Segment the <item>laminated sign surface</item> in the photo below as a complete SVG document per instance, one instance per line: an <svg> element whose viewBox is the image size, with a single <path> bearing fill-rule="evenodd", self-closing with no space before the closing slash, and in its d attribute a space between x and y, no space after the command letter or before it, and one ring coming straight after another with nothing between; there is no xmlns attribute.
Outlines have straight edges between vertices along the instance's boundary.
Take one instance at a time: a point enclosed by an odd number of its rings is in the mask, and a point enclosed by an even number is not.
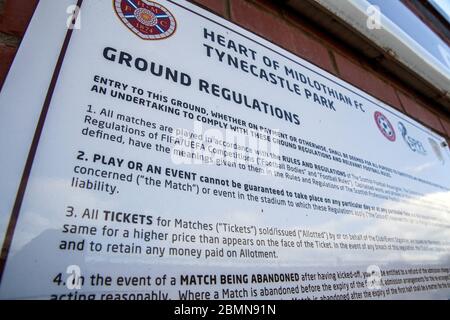
<svg viewBox="0 0 450 320"><path fill-rule="evenodd" d="M107 0L59 1L41 0L0 96L0 224L2 241L0 298L89 299L357 299L450 298L450 154L441 137L387 105L312 64L231 23L185 1ZM72 12L79 16L68 28Z"/></svg>

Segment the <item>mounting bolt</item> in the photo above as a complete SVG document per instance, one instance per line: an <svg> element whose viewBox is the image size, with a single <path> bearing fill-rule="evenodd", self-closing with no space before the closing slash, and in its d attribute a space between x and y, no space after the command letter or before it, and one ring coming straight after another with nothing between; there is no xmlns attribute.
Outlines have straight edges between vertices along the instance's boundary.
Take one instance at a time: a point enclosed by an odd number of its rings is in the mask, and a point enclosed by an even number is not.
<svg viewBox="0 0 450 320"><path fill-rule="evenodd" d="M450 92L446 91L445 90L444 95L445 97L449 99L450 99Z"/></svg>
<svg viewBox="0 0 450 320"><path fill-rule="evenodd" d="M397 58L397 54L396 53L393 49L389 48L387 48L386 51L386 53L390 56L394 58Z"/></svg>

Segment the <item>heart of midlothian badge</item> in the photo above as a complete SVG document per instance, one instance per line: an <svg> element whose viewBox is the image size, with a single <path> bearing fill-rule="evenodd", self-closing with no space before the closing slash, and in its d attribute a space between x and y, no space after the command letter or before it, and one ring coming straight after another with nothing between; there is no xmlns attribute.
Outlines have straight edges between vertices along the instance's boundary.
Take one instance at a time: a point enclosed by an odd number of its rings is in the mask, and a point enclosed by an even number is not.
<svg viewBox="0 0 450 320"><path fill-rule="evenodd" d="M176 29L176 20L170 11L161 5L152 1L142 0L113 0L114 7L117 14L125 25L132 31L141 38L145 40L157 40L164 39L172 35Z"/></svg>

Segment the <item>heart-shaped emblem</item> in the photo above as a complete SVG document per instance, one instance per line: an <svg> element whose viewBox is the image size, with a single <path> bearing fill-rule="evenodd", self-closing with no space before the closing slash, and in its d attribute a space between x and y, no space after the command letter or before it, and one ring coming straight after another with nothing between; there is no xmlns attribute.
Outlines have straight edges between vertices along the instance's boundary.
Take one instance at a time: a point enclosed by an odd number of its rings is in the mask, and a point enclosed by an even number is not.
<svg viewBox="0 0 450 320"><path fill-rule="evenodd" d="M170 11L161 5L155 2L143 0L114 0L114 7L118 16L125 25L132 31L141 38L145 40L157 40L164 39L172 35L176 29L176 20Z"/></svg>

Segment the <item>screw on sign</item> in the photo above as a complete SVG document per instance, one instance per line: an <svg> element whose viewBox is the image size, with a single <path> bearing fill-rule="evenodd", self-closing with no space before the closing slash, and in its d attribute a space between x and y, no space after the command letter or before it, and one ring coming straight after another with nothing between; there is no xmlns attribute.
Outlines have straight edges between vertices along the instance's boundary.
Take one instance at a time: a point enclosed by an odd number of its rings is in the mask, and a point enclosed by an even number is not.
<svg viewBox="0 0 450 320"><path fill-rule="evenodd" d="M133 32L141 38L145 40L158 40L167 38L175 32L176 28L176 20L170 11L161 5L155 2L143 0L114 0L114 7L117 14L123 23Z"/></svg>
<svg viewBox="0 0 450 320"><path fill-rule="evenodd" d="M392 142L396 140L396 136L394 128L386 116L384 116L381 112L377 111L374 114L374 118L377 125L380 131L388 140Z"/></svg>

